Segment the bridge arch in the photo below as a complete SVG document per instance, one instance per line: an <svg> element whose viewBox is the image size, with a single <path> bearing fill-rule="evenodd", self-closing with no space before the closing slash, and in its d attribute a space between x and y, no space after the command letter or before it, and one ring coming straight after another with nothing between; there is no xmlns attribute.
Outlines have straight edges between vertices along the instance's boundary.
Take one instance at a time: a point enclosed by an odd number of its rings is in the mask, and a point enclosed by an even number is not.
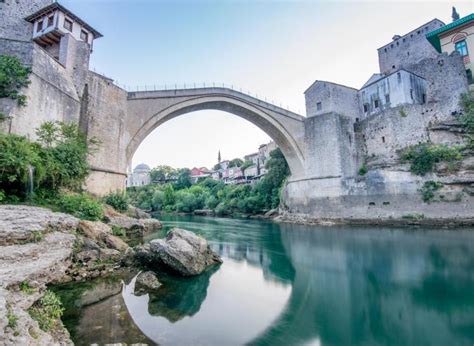
<svg viewBox="0 0 474 346"><path fill-rule="evenodd" d="M289 165L293 177L302 176L304 172L304 160L302 142L304 131L303 117L255 98L230 89L222 88L201 88L203 89L156 91L129 93L126 127L128 131L128 140L126 144L126 161L130 162L135 152L144 139L155 129L165 122L181 115L201 110L220 110L236 115L254 124L270 136L281 149Z"/></svg>

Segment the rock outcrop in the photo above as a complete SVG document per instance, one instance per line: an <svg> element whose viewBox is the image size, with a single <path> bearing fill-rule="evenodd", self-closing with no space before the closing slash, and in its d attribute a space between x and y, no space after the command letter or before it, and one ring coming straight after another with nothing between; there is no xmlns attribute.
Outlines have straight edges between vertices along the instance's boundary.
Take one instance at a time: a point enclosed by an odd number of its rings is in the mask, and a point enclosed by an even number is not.
<svg viewBox="0 0 474 346"><path fill-rule="evenodd" d="M215 264L222 263L222 259L211 249L206 240L198 236L191 232L179 228L175 228L170 231L165 239L158 239L150 241L149 250L149 255L146 254L148 248L142 248L137 252L144 258L148 258L149 263L157 262L162 263L174 271L184 276L189 276L201 274L208 266Z"/></svg>
<svg viewBox="0 0 474 346"><path fill-rule="evenodd" d="M130 217L138 219L149 219L151 218L150 214L138 208L131 205L130 205L127 211L127 215Z"/></svg>
<svg viewBox="0 0 474 346"><path fill-rule="evenodd" d="M36 241L43 238L45 234L55 231L66 232L76 230L79 220L71 215L60 213L53 213L48 209L36 207L6 205L0 207L0 246L15 244L19 244L32 241Z"/></svg>
<svg viewBox="0 0 474 346"><path fill-rule="evenodd" d="M110 248L115 249L119 251L127 251L128 246L122 239L118 237L113 235L111 227L101 222L97 222L81 220L78 225L78 230L82 233L88 238L94 241L102 244Z"/></svg>
<svg viewBox="0 0 474 346"><path fill-rule="evenodd" d="M137 295L139 295L147 293L151 291L157 290L158 288L162 286L162 285L159 281L153 271L146 271L142 272L137 276L135 284L134 293Z"/></svg>
<svg viewBox="0 0 474 346"><path fill-rule="evenodd" d="M118 216L111 216L107 217L107 222L111 227L115 227L120 228L125 230L128 237L142 237L147 234L154 232L162 228L161 222L156 219L138 219L123 215Z"/></svg>
<svg viewBox="0 0 474 346"><path fill-rule="evenodd" d="M66 330L60 325L58 330L53 333L46 333L40 329L37 322L33 320L27 311L44 293L47 284L61 280L70 264L74 246L75 236L69 233L77 226L79 220L71 216L59 213L54 213L45 209L22 206L0 206L0 222L2 242L0 248L0 345L68 345L72 343ZM10 322L15 319L15 323Z"/></svg>

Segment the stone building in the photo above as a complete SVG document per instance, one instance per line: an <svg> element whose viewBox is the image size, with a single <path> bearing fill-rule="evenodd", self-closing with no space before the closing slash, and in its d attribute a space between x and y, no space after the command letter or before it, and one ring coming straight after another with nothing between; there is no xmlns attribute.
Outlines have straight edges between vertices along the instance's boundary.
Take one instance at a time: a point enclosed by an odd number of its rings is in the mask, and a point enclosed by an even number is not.
<svg viewBox="0 0 474 346"><path fill-rule="evenodd" d="M87 44L92 53L93 41L103 36L100 33L70 11L56 2L50 5L45 7L26 17L25 20L29 22L33 25L33 32L32 39L53 57L64 66L73 63L69 60L74 57L71 53L71 47L77 42L83 42Z"/></svg>
<svg viewBox="0 0 474 346"><path fill-rule="evenodd" d="M127 178L127 187L140 186L148 185L151 183L150 172L151 170L149 166L143 163L138 165L137 165L133 171Z"/></svg>
<svg viewBox="0 0 474 346"><path fill-rule="evenodd" d="M336 113L357 122L370 116L396 108L413 105L429 105L432 112L434 107L440 113L447 115L459 111L459 96L465 89L466 81L459 75L462 64L458 54L444 55L439 53L428 40L432 32L444 32L445 24L438 19L434 19L402 36L398 35L393 36L392 41L378 49L380 72L374 73L369 79L359 90L346 86L324 81L316 81L305 91L306 111L308 117L319 116L330 113ZM439 102L443 98L447 102ZM464 20L464 25L470 21Z"/></svg>
<svg viewBox="0 0 474 346"><path fill-rule="evenodd" d="M463 59L466 70L468 80L470 84L474 84L473 72L474 70L474 14L470 14L460 19L455 9L453 7L453 22L437 29L427 34L427 39L439 53L444 52L450 54L455 51L459 53Z"/></svg>
<svg viewBox="0 0 474 346"><path fill-rule="evenodd" d="M358 97L358 90L353 88L330 82L317 80L305 92L306 113L308 117L324 114L329 112L333 112L350 117L359 118L358 111L359 106Z"/></svg>
<svg viewBox="0 0 474 346"><path fill-rule="evenodd" d="M425 79L405 70L401 69L397 71L386 75L379 73L373 75L362 87L358 94L360 113L365 117L382 111L389 108L405 104L424 104L426 101L426 91L427 83Z"/></svg>
<svg viewBox="0 0 474 346"><path fill-rule="evenodd" d="M402 36L397 34L392 37L392 41L378 49L379 67L381 73L388 74L398 70L406 68L426 58L434 58L439 54L426 39L426 34L444 26L444 22L437 19L434 19L426 23Z"/></svg>

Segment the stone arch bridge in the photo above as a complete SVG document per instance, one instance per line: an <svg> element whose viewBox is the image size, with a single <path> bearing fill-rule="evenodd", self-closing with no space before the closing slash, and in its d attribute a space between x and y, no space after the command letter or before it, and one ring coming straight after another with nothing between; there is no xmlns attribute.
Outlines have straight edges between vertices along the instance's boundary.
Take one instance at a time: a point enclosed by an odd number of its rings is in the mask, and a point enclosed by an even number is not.
<svg viewBox="0 0 474 346"><path fill-rule="evenodd" d="M101 143L99 149L90 159L92 171L87 184L88 190L99 195L125 188L126 170L135 152L141 143L152 131L165 122L178 116L191 112L208 109L225 111L240 117L254 124L270 136L280 148L288 162L291 172L291 176L288 186L292 184L297 189L293 192L287 188L289 194L297 193L303 199L307 199L300 191L309 188L308 182L323 179L337 195L342 176L348 173L348 160L343 151L344 141L339 140L344 127L350 130L352 126L348 126L335 114L308 118L235 90L227 88L216 87L185 89L127 92L119 88L112 88L99 79L93 80L86 87L85 93L87 101L81 113L80 124L87 132L89 137L96 137ZM173 150L169 148L157 148L157 150Z"/></svg>

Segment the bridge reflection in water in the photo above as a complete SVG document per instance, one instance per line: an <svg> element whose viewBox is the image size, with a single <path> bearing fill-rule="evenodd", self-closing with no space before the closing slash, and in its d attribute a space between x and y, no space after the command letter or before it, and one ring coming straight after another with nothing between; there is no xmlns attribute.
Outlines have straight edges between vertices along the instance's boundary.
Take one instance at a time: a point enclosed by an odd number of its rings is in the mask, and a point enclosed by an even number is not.
<svg viewBox="0 0 474 346"><path fill-rule="evenodd" d="M164 344L207 344L304 345L393 344L401 345L442 344L471 345L474 338L474 235L473 231L412 230L336 227L310 227L253 221L188 217L171 217L163 221L167 227L178 226L192 230L210 240L212 247L224 257L224 265L194 279L179 279L161 275L164 286L154 294L139 296L133 295L133 281L126 286L122 296L131 321L151 340ZM128 341L120 337L109 341Z"/></svg>

